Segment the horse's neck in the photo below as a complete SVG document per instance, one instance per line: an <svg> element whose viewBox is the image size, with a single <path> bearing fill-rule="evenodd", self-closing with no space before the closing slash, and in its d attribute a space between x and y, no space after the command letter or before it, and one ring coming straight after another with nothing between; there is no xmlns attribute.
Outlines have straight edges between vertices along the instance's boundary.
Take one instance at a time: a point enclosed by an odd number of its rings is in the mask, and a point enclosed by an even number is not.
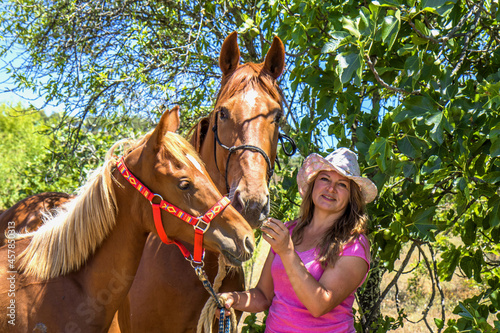
<svg viewBox="0 0 500 333"><path fill-rule="evenodd" d="M215 138L210 126L210 129L207 133L201 145L197 147L194 142L189 142L196 147L197 151L200 155L202 161L205 163L206 169L217 188L222 194L226 194L227 191L225 177L222 173L225 168L225 161L218 161L220 166L222 166L219 171L217 167L216 162L214 155L214 148L215 150L214 142Z"/></svg>
<svg viewBox="0 0 500 333"><path fill-rule="evenodd" d="M84 285L86 295L94 300L101 301L101 305L107 309L100 313L107 317L102 319L111 322L113 315L125 298L131 286L139 265L141 256L145 245L148 234L142 228L139 219L139 215L134 216L130 205L121 205L119 203L117 218L115 226L106 239L89 260L79 275L80 282Z"/></svg>

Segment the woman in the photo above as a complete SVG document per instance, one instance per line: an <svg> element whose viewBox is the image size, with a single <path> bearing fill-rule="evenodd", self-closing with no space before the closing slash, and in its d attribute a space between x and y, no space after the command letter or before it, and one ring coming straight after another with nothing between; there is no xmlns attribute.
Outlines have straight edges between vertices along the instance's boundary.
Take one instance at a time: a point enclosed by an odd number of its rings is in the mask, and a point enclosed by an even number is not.
<svg viewBox="0 0 500 333"><path fill-rule="evenodd" d="M370 265L369 243L366 236L368 217L365 212L365 204L373 201L377 194L377 188L369 179L361 177L356 155L346 148L340 148L324 158L317 154L312 154L307 157L298 173L297 180L302 201L299 218L286 225L271 217L262 227L263 237L271 246L257 286L249 291L222 293L226 308L250 312L259 312L269 309L265 332L273 333L282 332L355 332L352 309L356 289L365 281Z"/></svg>

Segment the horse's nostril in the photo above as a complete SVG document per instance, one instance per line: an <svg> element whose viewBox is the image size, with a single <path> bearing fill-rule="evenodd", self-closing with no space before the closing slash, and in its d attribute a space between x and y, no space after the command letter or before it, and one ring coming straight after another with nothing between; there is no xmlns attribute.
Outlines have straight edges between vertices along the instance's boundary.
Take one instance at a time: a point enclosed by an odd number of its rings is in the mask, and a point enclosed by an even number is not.
<svg viewBox="0 0 500 333"><path fill-rule="evenodd" d="M246 237L245 242L244 241L246 251L250 256L253 255L254 249L254 243L251 239L250 237Z"/></svg>
<svg viewBox="0 0 500 333"><path fill-rule="evenodd" d="M243 213L244 207L239 191L236 191L232 200L231 201L232 205L239 213Z"/></svg>
<svg viewBox="0 0 500 333"><path fill-rule="evenodd" d="M267 195L265 204L262 205L262 207L260 219L261 220L267 219L268 216L270 211L270 202L269 195Z"/></svg>

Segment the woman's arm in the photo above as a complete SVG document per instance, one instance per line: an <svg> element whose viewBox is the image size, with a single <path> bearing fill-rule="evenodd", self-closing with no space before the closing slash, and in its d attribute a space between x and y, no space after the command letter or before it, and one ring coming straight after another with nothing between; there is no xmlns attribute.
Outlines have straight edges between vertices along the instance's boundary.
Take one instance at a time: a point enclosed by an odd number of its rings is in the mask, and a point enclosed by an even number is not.
<svg viewBox="0 0 500 333"><path fill-rule="evenodd" d="M226 299L226 308L228 309L232 307L237 310L255 313L265 311L270 307L274 294L274 287L271 272L271 265L274 258L274 254L270 250L263 267L259 281L255 288L253 288L247 291L239 292L232 292L222 293L219 295Z"/></svg>
<svg viewBox="0 0 500 333"><path fill-rule="evenodd" d="M314 317L319 317L329 312L345 300L360 284L368 270L368 264L361 258L352 256L339 258L334 268L327 267L319 281L318 281L309 273L295 252L284 257L281 257L286 271L292 286L297 296L302 303Z"/></svg>
<svg viewBox="0 0 500 333"><path fill-rule="evenodd" d="M334 267L327 267L318 282L307 270L302 261L295 251L288 229L280 222L271 220L263 230L263 236L271 245L274 251L280 256L292 286L298 298L314 317L318 317L330 311L337 306L357 288L365 276L368 270L368 265L364 259L353 256L340 257Z"/></svg>

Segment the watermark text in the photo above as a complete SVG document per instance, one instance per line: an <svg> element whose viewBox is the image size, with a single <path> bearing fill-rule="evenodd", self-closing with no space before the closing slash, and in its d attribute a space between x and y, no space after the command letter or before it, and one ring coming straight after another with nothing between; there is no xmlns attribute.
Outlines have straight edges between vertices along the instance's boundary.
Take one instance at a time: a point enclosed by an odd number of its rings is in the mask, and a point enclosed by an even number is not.
<svg viewBox="0 0 500 333"><path fill-rule="evenodd" d="M6 232L7 244L7 259L8 269L6 278L8 282L9 287L8 292L9 302L7 307L7 311L8 323L14 326L16 323L16 281L17 271L15 265L16 255L15 224L13 221L9 221Z"/></svg>

